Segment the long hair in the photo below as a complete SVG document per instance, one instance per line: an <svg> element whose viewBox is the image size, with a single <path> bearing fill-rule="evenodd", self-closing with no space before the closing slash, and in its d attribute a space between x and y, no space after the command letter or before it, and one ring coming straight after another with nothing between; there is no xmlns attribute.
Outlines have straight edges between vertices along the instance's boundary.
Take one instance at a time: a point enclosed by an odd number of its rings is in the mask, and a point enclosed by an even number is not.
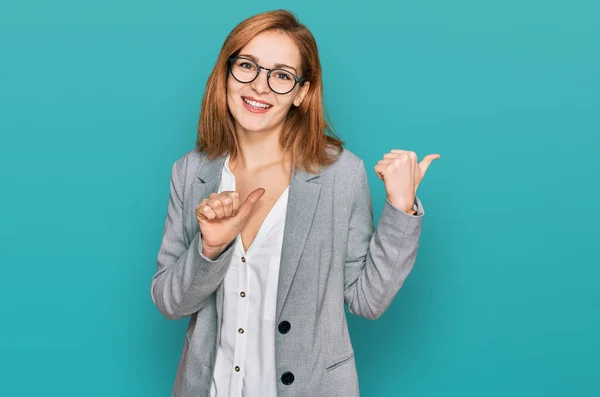
<svg viewBox="0 0 600 397"><path fill-rule="evenodd" d="M237 53L258 34L268 31L279 31L288 35L298 46L302 61L302 70L306 79L310 82L309 91L299 107L292 106L286 116L280 142L284 151L291 151L294 167L313 172L314 168L332 164L341 153L344 142L337 137L326 118L323 101L322 71L316 42L312 34L297 18L293 13L285 10L276 10L255 15L239 23L228 35L221 49L215 66L208 79L201 107L196 146L197 150L208 154L209 158L230 153L234 158L238 151L238 140L235 130L233 118L228 108L227 99L228 59Z"/></svg>

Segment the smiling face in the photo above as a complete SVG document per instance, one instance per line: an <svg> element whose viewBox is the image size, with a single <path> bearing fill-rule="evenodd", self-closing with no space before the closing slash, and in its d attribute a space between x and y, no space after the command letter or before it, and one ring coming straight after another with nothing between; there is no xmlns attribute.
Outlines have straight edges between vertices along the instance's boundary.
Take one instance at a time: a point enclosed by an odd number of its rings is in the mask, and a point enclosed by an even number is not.
<svg viewBox="0 0 600 397"><path fill-rule="evenodd" d="M291 92L281 95L272 91L267 82L267 70L259 69L261 74L251 83L240 83L229 72L227 84L227 100L229 109L234 119L237 132L266 132L281 131L287 114L292 106L299 106L308 91L309 83L297 84ZM301 78L303 76L301 68L301 57L298 47L290 37L283 33L271 31L262 33L256 36L245 46L241 49L238 56L254 60L259 65L267 69L277 68L286 70ZM271 77L272 84L275 88L274 79L286 79L285 74L278 74L274 72ZM241 64L242 68L250 68L250 64Z"/></svg>

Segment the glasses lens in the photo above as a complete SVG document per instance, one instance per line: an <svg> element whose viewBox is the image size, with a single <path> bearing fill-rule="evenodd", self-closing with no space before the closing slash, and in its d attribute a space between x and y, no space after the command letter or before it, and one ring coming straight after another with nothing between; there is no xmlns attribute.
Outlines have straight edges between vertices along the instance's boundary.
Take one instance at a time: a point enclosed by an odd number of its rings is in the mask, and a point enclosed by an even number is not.
<svg viewBox="0 0 600 397"><path fill-rule="evenodd" d="M237 80L241 82L249 82L253 80L256 76L258 72L258 69L255 63L247 59L236 59L231 66L232 73Z"/></svg>
<svg viewBox="0 0 600 397"><path fill-rule="evenodd" d="M291 91L294 87L296 83L294 78L292 74L286 70L280 69L272 69L269 79L269 84L272 90L278 93L286 93Z"/></svg>

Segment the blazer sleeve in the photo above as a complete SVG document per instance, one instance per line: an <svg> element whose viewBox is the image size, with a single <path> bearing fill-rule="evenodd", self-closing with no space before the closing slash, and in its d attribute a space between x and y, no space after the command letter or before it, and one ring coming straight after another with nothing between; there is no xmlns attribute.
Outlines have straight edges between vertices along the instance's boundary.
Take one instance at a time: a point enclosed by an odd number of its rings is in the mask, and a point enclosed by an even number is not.
<svg viewBox="0 0 600 397"><path fill-rule="evenodd" d="M217 259L211 260L202 255L201 232L197 233L190 243L186 245L183 234L183 187L182 182L185 178L185 170L184 157L173 164L170 182L170 194L165 225L161 244L157 258L157 270L152 279L151 286L151 294L153 302L162 314L169 319L179 319L192 314L203 308L207 300L217 289L225 276L233 251L233 241Z"/></svg>
<svg viewBox="0 0 600 397"><path fill-rule="evenodd" d="M389 306L412 269L416 259L424 211L418 197L416 203L418 212L414 215L410 215L394 207L387 198L376 229L374 231L372 203L366 171L362 159L356 170L352 186L354 186L350 215L347 254L345 262L344 289L344 298L350 312L356 315L370 319L378 319Z"/></svg>

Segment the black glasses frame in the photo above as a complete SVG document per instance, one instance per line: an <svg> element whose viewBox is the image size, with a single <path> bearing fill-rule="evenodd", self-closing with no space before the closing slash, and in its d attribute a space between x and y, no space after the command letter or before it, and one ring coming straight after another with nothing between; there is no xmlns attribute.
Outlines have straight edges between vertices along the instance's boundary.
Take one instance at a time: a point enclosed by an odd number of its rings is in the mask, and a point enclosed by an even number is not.
<svg viewBox="0 0 600 397"><path fill-rule="evenodd" d="M229 71L233 78L237 81L241 83L247 84L253 82L260 74L260 70L262 69L267 71L267 83L270 89L275 93L280 95L284 95L290 92L295 88L297 84L301 84L308 80L304 77L300 78L290 71L282 68L275 68L271 69L260 66L256 62L251 59L244 57L229 57ZM289 91L283 92L279 92L273 89L270 84L270 77L272 72L280 70L292 75L295 81L294 85ZM242 59L251 63L255 65L257 71L256 75L252 80L248 81L241 81L234 75L232 65L234 61Z"/></svg>

